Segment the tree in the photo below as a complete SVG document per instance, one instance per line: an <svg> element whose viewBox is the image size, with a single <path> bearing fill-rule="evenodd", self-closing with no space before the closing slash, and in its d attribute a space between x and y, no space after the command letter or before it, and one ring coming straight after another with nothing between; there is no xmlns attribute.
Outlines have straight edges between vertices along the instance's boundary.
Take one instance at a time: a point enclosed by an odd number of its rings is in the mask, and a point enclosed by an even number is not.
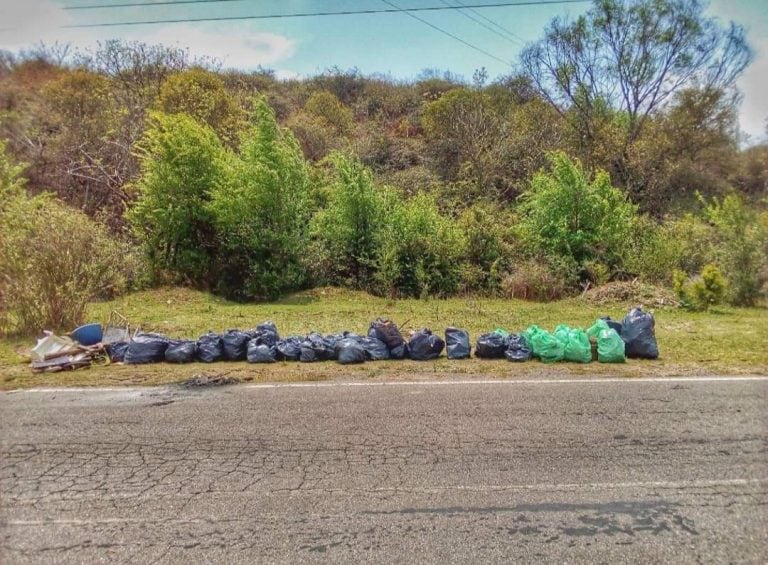
<svg viewBox="0 0 768 565"><path fill-rule="evenodd" d="M171 75L160 88L158 103L161 110L166 113L185 113L210 126L227 145L236 146L240 131L245 121L245 115L237 100L228 92L222 79L212 72L200 68L196 68Z"/></svg>
<svg viewBox="0 0 768 565"><path fill-rule="evenodd" d="M744 28L732 23L723 28L715 19L704 15L705 4L699 0L595 0L592 9L574 21L555 18L546 30L544 38L527 47L521 55L522 67L540 93L565 117L571 116L583 149L587 157L596 139L601 122L619 112L624 123L622 144L624 151L637 140L651 115L666 104L679 89L691 87L730 91L739 75L750 62L753 54L746 41Z"/></svg>
<svg viewBox="0 0 768 565"><path fill-rule="evenodd" d="M309 170L298 143L290 130L279 127L272 110L262 98L256 101L251 128L244 134L238 155L229 158L223 173L215 184L207 210L214 220L220 247L217 261L218 289L222 294L239 299L271 299L287 291L299 289L306 282L306 271L303 260L308 242L308 230L311 207Z"/></svg>
<svg viewBox="0 0 768 565"><path fill-rule="evenodd" d="M221 180L226 155L220 141L211 128L183 114L166 114L155 112L150 115L149 127L137 148L140 156L141 174L135 185L138 200L128 214L136 236L144 244L150 264L156 275L167 274L176 282L188 282L205 286L208 282L212 258L216 251L212 217L208 207L214 185Z"/></svg>
<svg viewBox="0 0 768 565"><path fill-rule="evenodd" d="M349 284L355 288L369 288L375 271L381 230L384 224L386 199L375 185L371 171L365 167L355 158L340 154L335 154L330 157L334 167L335 180L331 186L328 204L314 217L312 227L313 237L317 243L321 274L325 282Z"/></svg>
<svg viewBox="0 0 768 565"><path fill-rule="evenodd" d="M609 175L604 171L598 171L591 181L580 162L572 160L561 151L550 154L551 173L537 173L531 182L529 190L523 194L520 208L522 230L534 249L545 254L552 254L571 259L584 270L590 262L598 262L610 268L620 265L622 251L631 232L636 213L636 207L627 201L626 195L619 189L612 186Z"/></svg>

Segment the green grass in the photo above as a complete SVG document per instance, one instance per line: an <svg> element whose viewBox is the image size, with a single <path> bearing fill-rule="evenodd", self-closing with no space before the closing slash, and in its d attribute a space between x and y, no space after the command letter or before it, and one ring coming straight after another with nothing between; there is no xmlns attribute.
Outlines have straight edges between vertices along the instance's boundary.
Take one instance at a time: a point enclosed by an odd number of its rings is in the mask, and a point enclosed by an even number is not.
<svg viewBox="0 0 768 565"><path fill-rule="evenodd" d="M445 357L433 362L378 362L349 367L330 362L313 364L279 363L263 366L243 363L131 366L116 365L64 373L32 374L20 354L34 343L29 339L0 340L0 389L10 389L37 386L83 386L168 383L182 381L194 375L225 373L246 381L287 381L343 378L358 379L435 378L465 377L510 378L517 376L549 375L662 376L702 374L768 374L768 309L723 308L710 313L694 313L672 308L655 309L657 337L662 357L659 361L628 361L625 365L571 364L544 365L536 361L523 364L484 360L448 361ZM477 298L460 298L445 300L388 300L363 293L334 289L321 289L295 294L277 302L260 304L236 304L201 292L172 288L130 294L110 302L91 304L88 319L105 322L112 310L118 310L142 330L162 332L174 337L196 337L209 330L219 332L231 328L250 328L267 319L275 320L281 335L304 334L313 329L324 333L348 330L364 334L371 319L384 314L408 330L427 326L440 333L450 324L468 329L473 340L481 333L500 327L517 332L534 323L550 330L559 323L587 327L601 314L620 320L632 304L596 306L578 298L549 303Z"/></svg>

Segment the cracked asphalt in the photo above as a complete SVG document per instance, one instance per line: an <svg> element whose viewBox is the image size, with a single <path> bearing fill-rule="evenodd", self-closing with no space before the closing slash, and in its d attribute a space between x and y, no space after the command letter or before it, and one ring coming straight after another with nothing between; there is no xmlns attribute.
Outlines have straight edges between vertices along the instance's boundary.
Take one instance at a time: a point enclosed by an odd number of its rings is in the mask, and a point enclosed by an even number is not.
<svg viewBox="0 0 768 565"><path fill-rule="evenodd" d="M176 388L71 391L57 390L0 394L0 559L3 563L304 562L522 562L765 563L768 559L768 379L749 380L643 380L425 384L393 383L382 386L232 386L199 390Z"/></svg>

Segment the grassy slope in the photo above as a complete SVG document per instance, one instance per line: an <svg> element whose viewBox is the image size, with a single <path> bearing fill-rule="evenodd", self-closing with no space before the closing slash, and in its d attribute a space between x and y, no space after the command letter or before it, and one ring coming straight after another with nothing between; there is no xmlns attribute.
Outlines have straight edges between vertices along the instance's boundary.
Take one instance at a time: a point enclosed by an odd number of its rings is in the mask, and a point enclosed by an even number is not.
<svg viewBox="0 0 768 565"><path fill-rule="evenodd" d="M657 333L662 359L658 361L630 361L625 365L544 365L536 361L520 365L488 360L450 361L444 358L433 362L378 362L345 368L335 363L251 365L244 363L197 364L178 366L163 364L137 367L115 366L73 372L35 375L23 364L15 351L30 344L30 340L0 340L0 388L7 389L40 386L151 384L180 381L197 374L219 374L227 372L243 381L313 380L342 377L351 378L411 378L464 376L500 377L586 374L636 376L694 374L768 374L768 309L723 309L705 314L672 309L656 309ZM551 330L558 323L587 327L601 314L620 319L631 304L596 307L578 298L546 304L477 298L421 301L415 300L392 301L364 294L333 289L322 289L297 294L275 303L259 304L236 304L203 293L181 289L162 289L128 295L111 302L92 304L89 313L90 320L106 321L112 309L118 310L143 329L162 332L174 337L196 337L208 330L221 331L230 328L249 328L266 319L275 320L282 335L302 334L314 329L325 333L346 330L364 333L370 321L380 315L388 316L409 329L427 326L439 333L450 324L468 329L474 341L479 333L501 327L517 332L534 323Z"/></svg>

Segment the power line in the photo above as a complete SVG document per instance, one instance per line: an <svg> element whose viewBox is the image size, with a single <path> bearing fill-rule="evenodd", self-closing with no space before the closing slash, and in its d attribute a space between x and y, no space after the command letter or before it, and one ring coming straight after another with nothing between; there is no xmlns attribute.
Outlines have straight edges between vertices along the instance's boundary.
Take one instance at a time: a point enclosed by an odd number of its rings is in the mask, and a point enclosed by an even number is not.
<svg viewBox="0 0 768 565"><path fill-rule="evenodd" d="M246 0L166 0L158 2L150 2L138 3L134 2L118 4L106 4L83 5L65 6L63 10L84 10L108 8L143 7L175 5L192 4L215 3L238 2L242 2Z"/></svg>
<svg viewBox="0 0 768 565"><path fill-rule="evenodd" d="M488 52L483 49L472 44L449 32L410 12L400 8L396 5L388 0L380 0L384 3L395 8L410 17L451 38L473 49L506 65L511 63L502 59Z"/></svg>
<svg viewBox="0 0 768 565"><path fill-rule="evenodd" d="M520 42L513 39L506 35L501 33L487 24L475 17L476 16L471 15L460 6L454 6L448 3L447 0L439 0L447 6L450 6L457 9L460 14L500 37L504 39L513 43L520 44Z"/></svg>
<svg viewBox="0 0 768 565"><path fill-rule="evenodd" d="M430 6L428 7L414 7L383 9L351 10L330 12L310 12L260 15L162 19L139 21L105 22L101 23L77 24L61 26L65 28L83 28L162 24L169 23L190 23L216 21L252 20L308 17L354 15L376 14L385 13L455 10L461 8L457 6ZM484 8L581 3L589 2L591 0L532 0L520 2L501 2L486 4L469 4L463 6L466 8ZM236 0L168 0L161 5L191 4L221 2L230 2ZM88 8L143 7L158 5L162 3L127 3L119 5L92 5Z"/></svg>
<svg viewBox="0 0 768 565"><path fill-rule="evenodd" d="M505 34L512 40L518 40L523 46L526 42L526 40L502 26L497 22L489 18L473 7L466 6L461 0L455 0L460 5L466 7L468 11L472 12Z"/></svg>

